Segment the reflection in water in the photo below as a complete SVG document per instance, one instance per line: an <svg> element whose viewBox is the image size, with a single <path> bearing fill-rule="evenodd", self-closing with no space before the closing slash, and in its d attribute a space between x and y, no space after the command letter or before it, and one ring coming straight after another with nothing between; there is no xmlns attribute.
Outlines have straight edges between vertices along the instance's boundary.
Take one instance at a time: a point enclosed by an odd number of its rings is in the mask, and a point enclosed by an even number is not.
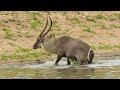
<svg viewBox="0 0 120 90"><path fill-rule="evenodd" d="M93 71L90 69L77 69L79 70L75 69L35 69L19 68L9 69L5 68L7 69L0 69L0 78L9 78L7 79L11 78L15 78L30 79L32 78L37 79L62 79L60 78L65 79L72 79L79 78L77 79L84 78L89 78L89 75L88 74Z"/></svg>
<svg viewBox="0 0 120 90"><path fill-rule="evenodd" d="M48 61L40 64L36 63L28 64L18 64L20 65L11 64L7 65L9 64L0 65L0 78L13 79L19 78L24 79L56 79L97 79L95 78L102 79L108 79L110 78L115 79L119 79L120 77L120 60L95 60L93 64L85 65L76 66L74 65L66 65L66 60L65 62L64 60L60 62L59 66L55 66L54 63L54 61Z"/></svg>

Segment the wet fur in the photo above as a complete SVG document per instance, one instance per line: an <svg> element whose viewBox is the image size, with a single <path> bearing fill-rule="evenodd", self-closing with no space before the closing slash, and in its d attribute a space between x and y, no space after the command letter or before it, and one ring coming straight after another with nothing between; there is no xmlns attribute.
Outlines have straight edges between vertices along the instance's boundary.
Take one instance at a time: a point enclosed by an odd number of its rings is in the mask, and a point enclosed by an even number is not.
<svg viewBox="0 0 120 90"><path fill-rule="evenodd" d="M63 37L53 40L45 39L42 43L44 47L45 50L51 53L56 54L57 54L57 59L55 63L55 64L59 64L58 63L62 57L66 57L67 59L67 64L71 64L70 63L69 59L73 59L77 60L81 65L81 63L89 61L87 57L88 53L90 53L89 56L90 60L92 60L93 56L90 55L92 55L90 50L90 46L86 43L80 40L73 38L72 38L68 36L63 36Z"/></svg>

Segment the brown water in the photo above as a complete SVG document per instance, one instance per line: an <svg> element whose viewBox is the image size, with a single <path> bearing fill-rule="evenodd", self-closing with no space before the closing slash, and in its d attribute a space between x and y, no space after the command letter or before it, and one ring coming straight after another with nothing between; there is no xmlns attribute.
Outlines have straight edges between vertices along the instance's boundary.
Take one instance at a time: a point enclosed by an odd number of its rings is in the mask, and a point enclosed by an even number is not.
<svg viewBox="0 0 120 90"><path fill-rule="evenodd" d="M0 78L3 79L17 79L15 78L24 79L119 79L120 77L120 61L119 57L114 57L114 60L113 57L109 58L104 57L100 57L95 59L93 63L93 64L79 66L71 65L66 65L66 60L63 60L59 62L59 66L55 66L54 63L54 61L47 61L43 63L39 64L40 63L23 64L5 64L0 66Z"/></svg>

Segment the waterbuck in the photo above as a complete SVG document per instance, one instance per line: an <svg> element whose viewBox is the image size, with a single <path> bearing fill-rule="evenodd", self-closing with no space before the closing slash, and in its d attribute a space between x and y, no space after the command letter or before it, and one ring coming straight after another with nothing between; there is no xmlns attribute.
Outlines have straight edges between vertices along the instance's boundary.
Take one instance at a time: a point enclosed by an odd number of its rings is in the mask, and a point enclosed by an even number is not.
<svg viewBox="0 0 120 90"><path fill-rule="evenodd" d="M63 36L59 38L53 40L52 38L52 40L47 38L45 38L46 34L51 30L52 25L52 21L50 17L48 17L47 18L46 24L43 30L38 37L36 42L33 47L33 49L42 48L43 48L47 51L54 54L57 54L57 58L55 62L55 65L58 65L58 63L61 59L62 57L66 57L67 59L67 64L70 65L70 63L69 59L71 59L75 60L79 62L79 64L84 64L82 63L87 62L88 64L92 63L92 60L94 56L94 53L90 46L85 42L82 41L78 39L72 38L68 36ZM49 18L51 23L50 22L50 26L46 32L45 31L47 27L48 23L48 18Z"/></svg>

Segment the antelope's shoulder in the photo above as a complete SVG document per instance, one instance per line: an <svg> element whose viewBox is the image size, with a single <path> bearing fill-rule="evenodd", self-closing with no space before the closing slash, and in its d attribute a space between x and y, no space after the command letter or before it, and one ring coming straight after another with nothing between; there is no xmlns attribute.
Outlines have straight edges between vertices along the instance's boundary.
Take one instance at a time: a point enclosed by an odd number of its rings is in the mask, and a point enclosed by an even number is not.
<svg viewBox="0 0 120 90"><path fill-rule="evenodd" d="M67 36L63 36L57 39L62 40L67 40L74 39L74 38Z"/></svg>

